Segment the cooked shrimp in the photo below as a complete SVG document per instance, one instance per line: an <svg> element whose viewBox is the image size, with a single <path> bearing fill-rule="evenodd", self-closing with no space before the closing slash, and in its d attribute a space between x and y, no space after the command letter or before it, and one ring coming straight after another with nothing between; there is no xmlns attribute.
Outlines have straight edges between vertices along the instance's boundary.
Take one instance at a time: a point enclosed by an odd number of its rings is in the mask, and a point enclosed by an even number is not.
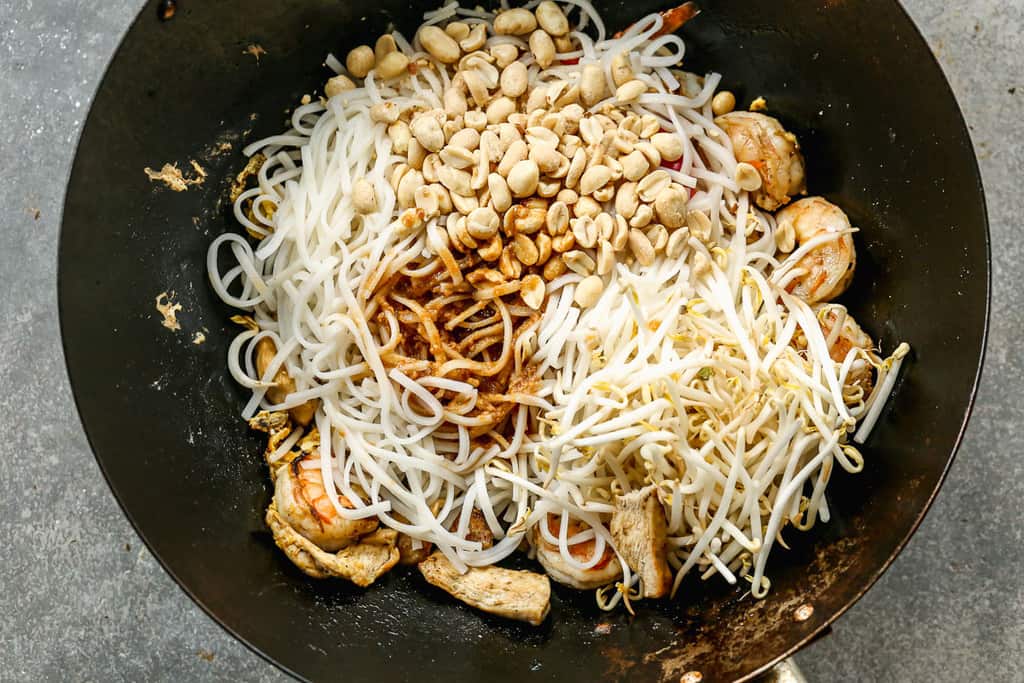
<svg viewBox="0 0 1024 683"><path fill-rule="evenodd" d="M581 570L571 565L562 557L559 547L545 540L539 528L535 528L534 537L538 560L552 579L571 587L583 590L601 587L610 583L621 576L621 565L615 559L615 554L610 544L606 544L602 556L593 567ZM569 552L576 561L583 563L589 562L593 557L596 547L596 540L590 539L569 546ZM557 538L560 531L561 517L549 514L546 521L550 533ZM587 530L588 526L576 520L570 520L568 527L568 535L570 539L575 535Z"/></svg>
<svg viewBox="0 0 1024 683"><path fill-rule="evenodd" d="M837 304L827 304L817 308L817 317L828 346L830 356L836 363L843 363L852 349L859 349L863 351L853 362L844 385L844 397L851 403L855 403L870 394L874 383L874 369L872 363L882 363L874 351L874 342L847 311L845 307Z"/></svg>
<svg viewBox="0 0 1024 683"><path fill-rule="evenodd" d="M777 119L760 113L739 111L734 111L715 118L715 122L729 136L737 161L748 164L756 169L761 180L760 187L752 192L754 202L763 209L773 211L789 202L793 195L805 193L805 165L796 137L785 129Z"/></svg>
<svg viewBox="0 0 1024 683"><path fill-rule="evenodd" d="M803 244L827 233L836 233L835 239L827 241L812 249L794 265L805 273L790 281L786 289L811 304L832 300L844 292L853 278L856 256L849 219L839 207L820 197L809 197L795 202L777 213L776 218L781 230L786 222L792 226L797 244Z"/></svg>
<svg viewBox="0 0 1024 683"><path fill-rule="evenodd" d="M315 578L325 578L334 577L346 579L361 587L366 587L397 564L400 554L396 546L397 532L392 529L380 529L360 539L358 543L345 547L335 553L327 552L300 534L284 519L272 502L267 511L265 519L272 532L275 543L296 566L306 574Z"/></svg>
<svg viewBox="0 0 1024 683"><path fill-rule="evenodd" d="M688 21L700 13L699 7L693 2L684 2L683 4L660 12L663 22L662 27L651 37L656 37L673 33L679 30ZM612 38L620 38L624 33L627 29L616 32Z"/></svg>
<svg viewBox="0 0 1024 683"><path fill-rule="evenodd" d="M340 516L326 493L319 463L319 453L298 458L279 470L276 478L274 500L276 508L283 520L300 534L324 550L335 551L350 544L361 536L371 532L378 527L377 518L347 520ZM338 499L344 507L353 508L351 501L339 494Z"/></svg>

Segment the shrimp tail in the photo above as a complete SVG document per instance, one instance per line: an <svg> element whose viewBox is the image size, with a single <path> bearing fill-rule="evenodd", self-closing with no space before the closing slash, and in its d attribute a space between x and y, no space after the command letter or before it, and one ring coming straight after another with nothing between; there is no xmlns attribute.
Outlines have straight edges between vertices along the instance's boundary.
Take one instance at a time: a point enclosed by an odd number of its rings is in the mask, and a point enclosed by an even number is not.
<svg viewBox="0 0 1024 683"><path fill-rule="evenodd" d="M659 13L663 20L663 26L651 37L658 37L664 35L675 33L686 23L698 15L701 11L695 2L689 1L670 9L664 10ZM633 24L624 29L619 31L613 35L613 38L620 38Z"/></svg>

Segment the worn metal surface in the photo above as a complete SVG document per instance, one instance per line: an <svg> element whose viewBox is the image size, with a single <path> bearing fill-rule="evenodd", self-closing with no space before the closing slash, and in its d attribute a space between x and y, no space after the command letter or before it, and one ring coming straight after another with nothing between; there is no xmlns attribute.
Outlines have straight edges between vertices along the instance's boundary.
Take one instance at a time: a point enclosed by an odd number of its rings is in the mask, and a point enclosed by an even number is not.
<svg viewBox="0 0 1024 683"><path fill-rule="evenodd" d="M0 473L11 494L5 500L3 584L20 586L4 592L0 655L6 671L23 678L258 678L278 675L225 636L193 607L140 549L103 486L78 431L63 380L53 318L53 245L61 192L82 111L118 29L127 24L131 10L108 3L76 15L77 3L13 4L14 11L0 15L0 94L5 104L0 132L0 163L5 176L20 179L0 189L8 211L2 270L9 292L0 305L9 324L2 337L5 354L0 370L9 392L2 411L7 438ZM1014 350L1024 326L1011 301L1021 274L1020 248L1012 233L1012 181L1021 164L1020 149L1006 142L1020 136L1019 106L1008 62L1021 21L1020 8L971 3L957 7L922 4L910 8L921 15L973 123L995 218L996 302L989 373L968 443L935 512L894 570L837 628L834 635L813 646L799 661L812 680L957 679L967 677L1014 678L1021 655L1021 590L1006 568L1022 558L1012 507L998 504L1020 496L1021 406L1007 400L1021 379L1020 355Z"/></svg>

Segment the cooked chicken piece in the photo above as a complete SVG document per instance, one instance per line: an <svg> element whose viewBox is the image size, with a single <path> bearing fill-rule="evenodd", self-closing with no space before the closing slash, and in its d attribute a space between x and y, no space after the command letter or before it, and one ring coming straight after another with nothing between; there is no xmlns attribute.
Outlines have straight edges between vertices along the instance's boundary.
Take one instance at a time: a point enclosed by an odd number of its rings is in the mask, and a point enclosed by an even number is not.
<svg viewBox="0 0 1024 683"><path fill-rule="evenodd" d="M471 514L466 539L472 541L479 541L482 545L482 549L488 549L492 547L494 542L494 536L490 529L482 512L478 509L474 508Z"/></svg>
<svg viewBox="0 0 1024 683"><path fill-rule="evenodd" d="M592 568L581 570L569 565L562 556L559 547L544 540L539 528L535 527L533 541L537 551L537 558L550 577L560 583L582 590L597 588L608 584L621 577L621 567L615 556L613 549L606 543L602 557ZM569 546L569 551L573 558L580 562L587 562L593 557L597 542L592 539ZM558 537L560 528L560 518L549 514L547 518L548 530L553 536ZM569 539L588 528L576 520L570 520L568 532Z"/></svg>
<svg viewBox="0 0 1024 683"><path fill-rule="evenodd" d="M284 519L272 503L267 509L266 520L272 531L275 543L297 567L307 574L315 578L337 577L346 579L362 587L368 586L394 566L399 561L399 552L396 546L397 532L391 529L380 529L364 537L357 543L334 553L326 552L293 529Z"/></svg>
<svg viewBox="0 0 1024 683"><path fill-rule="evenodd" d="M533 572L510 570L494 566L469 568L465 574L460 574L446 557L441 552L436 552L418 565L423 576L430 583L444 590L457 599L473 607L498 616L524 621L533 625L539 625L546 617L550 609L550 583L547 577Z"/></svg>
<svg viewBox="0 0 1024 683"><path fill-rule="evenodd" d="M412 537L405 534L398 533L397 545L400 555L400 563L404 565L412 565L421 563L429 556L433 549L432 543L421 541L420 548L414 548Z"/></svg>
<svg viewBox="0 0 1024 683"><path fill-rule="evenodd" d="M267 390L266 394L268 399L274 403L281 403L292 393L296 391L295 381L288 372L286 368L282 365L276 373L273 379L275 385ZM262 377L277 354L277 349L273 341L269 338L262 338L256 345L256 362L257 370ZM311 422L316 412L317 401L312 399L302 404L294 407L288 411L297 424L305 426Z"/></svg>
<svg viewBox="0 0 1024 683"><path fill-rule="evenodd" d="M254 430L263 432L272 435L284 430L288 427L289 415L287 411L261 411L248 421L249 427Z"/></svg>
<svg viewBox="0 0 1024 683"><path fill-rule="evenodd" d="M247 422L251 429L268 433L268 440L264 455L270 469L271 481L275 481L280 468L292 461L298 454L292 451L286 453L274 462L270 462L270 458L275 454L278 448L291 434L293 427L287 411L280 411L274 412L262 411Z"/></svg>
<svg viewBox="0 0 1024 683"><path fill-rule="evenodd" d="M335 551L349 545L357 539L377 528L379 522L374 518L348 520L340 516L326 493L319 463L319 454L315 452L299 457L278 470L275 485L274 503L280 515L290 527L325 551ZM339 494L339 501L345 508L353 508L351 501Z"/></svg>
<svg viewBox="0 0 1024 683"><path fill-rule="evenodd" d="M666 539L666 520L664 510L658 499L656 485L652 485L617 497L610 524L610 528L616 548L628 565L641 578L644 598L660 598L668 594L672 583L672 575L667 562Z"/></svg>

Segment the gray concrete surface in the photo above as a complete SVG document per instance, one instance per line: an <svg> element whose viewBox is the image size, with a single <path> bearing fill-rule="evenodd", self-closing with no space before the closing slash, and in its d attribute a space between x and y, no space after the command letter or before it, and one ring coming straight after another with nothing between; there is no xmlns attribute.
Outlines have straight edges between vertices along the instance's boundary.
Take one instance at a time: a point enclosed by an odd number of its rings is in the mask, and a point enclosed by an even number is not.
<svg viewBox="0 0 1024 683"><path fill-rule="evenodd" d="M55 252L64 187L82 121L104 68L141 0L3 0L0 4L0 229L0 387L0 481L3 485L0 514L0 680L282 680L284 676L229 637L184 595L140 544L105 485L81 432L65 377L55 307ZM995 264L994 305L988 362L975 414L956 465L933 510L905 553L872 591L838 623L833 634L800 654L798 660L811 681L1024 681L1024 584L1016 574L1023 559L1020 502L1024 497L1023 309L1017 302L1024 280L1019 184L1024 168L1024 53L1018 47L1024 31L1024 3L1020 0L907 0L908 8L936 52L961 102L978 151L989 200Z"/></svg>

